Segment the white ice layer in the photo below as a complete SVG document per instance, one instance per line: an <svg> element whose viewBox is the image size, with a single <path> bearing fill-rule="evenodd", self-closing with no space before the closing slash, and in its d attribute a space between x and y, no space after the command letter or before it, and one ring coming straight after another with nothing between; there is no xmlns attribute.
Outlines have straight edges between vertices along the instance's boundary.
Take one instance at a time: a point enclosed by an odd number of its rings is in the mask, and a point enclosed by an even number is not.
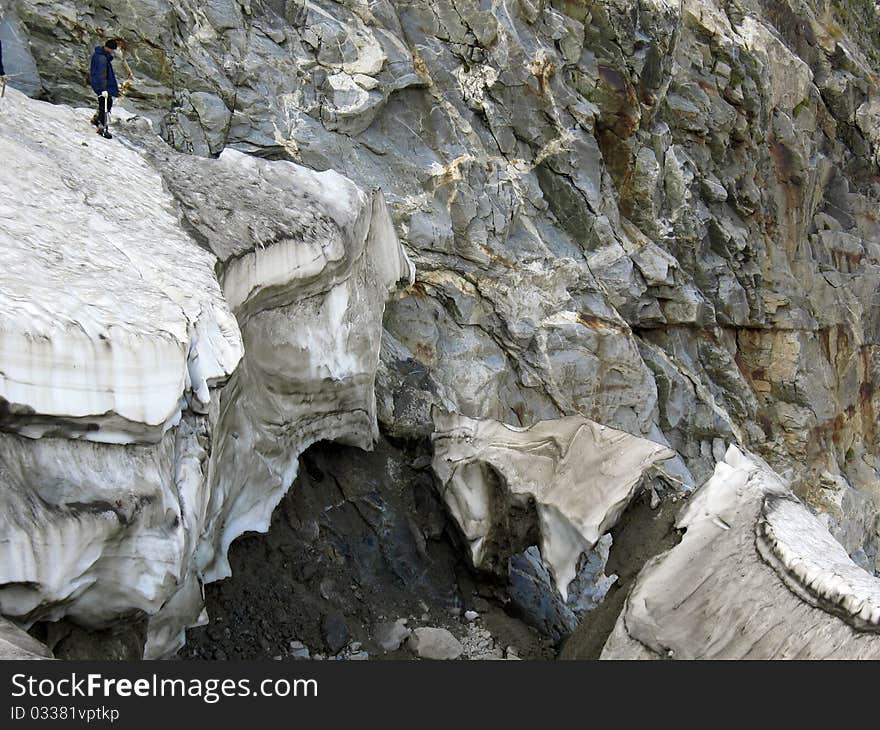
<svg viewBox="0 0 880 730"><path fill-rule="evenodd" d="M73 420L64 435L108 442L154 441L179 418L181 401L188 388L197 400L208 399L209 386L230 376L243 354L239 329L213 274L214 256L199 248L180 229L170 195L163 190L160 177L139 155L121 144L83 143L82 115L68 108L36 103L9 88L0 115L0 254L0 420L5 428L33 437L58 430L59 424L44 417Z"/></svg>
<svg viewBox="0 0 880 730"><path fill-rule="evenodd" d="M381 195L365 193L335 173L314 173L290 163L255 160L233 153L216 160L180 157L133 120L110 142L95 137L87 112L35 102L8 88L0 118L0 242L4 264L0 280L0 612L20 625L64 618L94 629L143 615L149 619L146 657L166 656L180 645L185 628L204 621L202 583L230 574L225 550L242 532L267 529L273 509L295 478L299 454L314 441L337 439L369 449L376 433L374 384L385 298L400 280L412 280L412 267L397 239ZM259 230L261 220L289 220L272 206L281 192L298 202L321 225L287 231L267 243L225 229L229 212L246 216L249 229ZM181 181L202 206L187 213L213 223L207 246L235 254L221 261L185 233L162 163L145 151L161 151L170 170L190 166ZM244 205L244 191L259 190L259 199ZM23 117L40 123L21 126Z"/></svg>
<svg viewBox="0 0 880 730"><path fill-rule="evenodd" d="M877 633L877 610L880 581L857 566L830 534L765 463L731 446L708 482L697 491L676 525L686 530L679 545L645 565L603 650L602 658L801 658L880 658L880 637Z"/></svg>
<svg viewBox="0 0 880 730"><path fill-rule="evenodd" d="M508 523L507 505L527 506L532 499L537 514L541 556L563 598L567 598L569 584L576 574L579 560L615 522L641 486L646 473L658 462L674 457L674 452L663 445L575 416L537 423L529 428L518 428L495 421L471 419L463 416L434 411L434 470L442 483L444 501L469 542L473 562L478 568L491 558L500 525ZM527 532L527 526L520 526L519 532Z"/></svg>
<svg viewBox="0 0 880 730"><path fill-rule="evenodd" d="M855 564L845 550L832 536L824 525L798 501L792 499L767 497L758 524L758 547L765 559L776 568L792 589L797 591L806 600L836 613L863 630L876 630L880 624L880 580Z"/></svg>

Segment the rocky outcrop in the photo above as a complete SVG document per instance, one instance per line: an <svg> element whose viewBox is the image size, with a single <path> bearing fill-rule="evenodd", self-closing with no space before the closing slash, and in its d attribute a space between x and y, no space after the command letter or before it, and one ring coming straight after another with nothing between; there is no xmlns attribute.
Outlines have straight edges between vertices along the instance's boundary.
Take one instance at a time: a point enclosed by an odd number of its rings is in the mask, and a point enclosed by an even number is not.
<svg viewBox="0 0 880 730"><path fill-rule="evenodd" d="M7 620L0 617L0 660L36 660L53 659L52 654L47 647Z"/></svg>
<svg viewBox="0 0 880 730"><path fill-rule="evenodd" d="M641 572L601 656L605 658L846 659L876 658L880 649L880 580L856 565L819 519L790 492L782 480L765 464L731 447L711 478L693 497L675 525L685 532L680 544L650 562Z"/></svg>
<svg viewBox="0 0 880 730"><path fill-rule="evenodd" d="M146 656L162 656L181 645L184 628L200 620L203 582L229 575L226 548L243 531L267 529L273 508L295 478L298 455L317 439L340 440L369 449L377 433L373 379L378 364L382 313L389 291L412 276L379 193L365 193L337 173L311 173L289 162L264 162L230 151L217 160L188 159L163 147L143 120L130 120L124 144L94 139L86 112L34 102L9 89L0 121L5 265L0 277L0 394L2 398L0 548L0 604L3 614L24 625L63 618L94 630L139 616L148 620ZM174 167L177 184L162 185ZM20 119L40 119L40 125L19 125Z"/></svg>

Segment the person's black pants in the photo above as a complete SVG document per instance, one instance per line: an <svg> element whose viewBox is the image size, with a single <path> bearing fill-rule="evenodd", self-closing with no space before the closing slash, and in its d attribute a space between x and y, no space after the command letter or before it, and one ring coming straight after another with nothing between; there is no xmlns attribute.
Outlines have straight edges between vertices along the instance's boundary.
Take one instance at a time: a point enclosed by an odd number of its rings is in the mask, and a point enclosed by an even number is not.
<svg viewBox="0 0 880 730"><path fill-rule="evenodd" d="M106 111L111 111L113 104L113 99L109 94L106 98L102 96L98 96L98 111L96 115L96 119L99 126L106 127L105 106L106 101Z"/></svg>

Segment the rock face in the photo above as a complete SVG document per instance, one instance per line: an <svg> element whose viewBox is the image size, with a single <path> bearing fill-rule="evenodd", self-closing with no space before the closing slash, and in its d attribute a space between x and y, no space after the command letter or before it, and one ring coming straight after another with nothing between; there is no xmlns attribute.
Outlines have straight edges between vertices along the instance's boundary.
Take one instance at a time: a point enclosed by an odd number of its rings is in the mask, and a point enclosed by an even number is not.
<svg viewBox="0 0 880 730"><path fill-rule="evenodd" d="M603 602L609 590L619 577L615 574L605 575L612 539L611 534L605 534L591 551L580 558L577 575L568 587L567 595L563 598L556 588L554 578L547 569L537 546L531 546L521 553L512 556L508 562L508 590L511 607L528 624L534 627L558 644L573 632L583 616Z"/></svg>
<svg viewBox="0 0 880 730"><path fill-rule="evenodd" d="M712 478L694 496L676 525L686 531L679 545L648 564L640 574L602 654L603 658L734 658L859 659L880 657L880 580L856 565L823 525L788 489L769 467L730 446L724 462L719 463Z"/></svg>
<svg viewBox="0 0 880 730"><path fill-rule="evenodd" d="M12 85L55 102L92 104L83 82L91 49L105 33L124 36L131 73L126 106L151 121L180 158L133 126L126 133L162 179L183 229L213 256L225 306L208 283L182 305L161 287L165 281L162 256L149 259L153 306L169 310L143 319L153 336L142 344L168 351L168 371L149 369L159 394L132 400L122 391L136 371L97 373L73 413L44 414L22 402L0 425L13 444L30 434L85 452L94 436L152 441L152 449L187 454L195 479L203 465L224 462L225 471L204 514L212 513L211 531L231 537L246 525L267 525L270 506L292 480L297 452L316 437L364 443L373 437L373 406L352 406L368 392L376 369L376 419L388 437L421 444L435 432L432 409L504 429L582 418L668 448L666 480L685 492L709 479L732 443L761 458L822 518L833 538L870 573L880 571L878 367L880 109L876 98L878 17L873 3L834 0L141 0L115 4L85 0L18 0L5 5L0 27ZM378 302L386 273L405 269L397 249L359 259L355 248L339 259L337 245L285 243L288 229L309 231L309 241L322 241L323 216L337 221L339 205L351 213L337 225L358 239L368 217L370 240L398 236L416 265L415 285L389 304L381 333L381 358L345 375L352 401L317 406L321 424L306 419L314 374L349 372L345 352L359 334L378 348ZM8 391L15 398L54 403L60 381L43 380L47 343L29 345L34 370ZM227 574L224 538L203 543L197 560L209 578ZM334 174L266 164L255 158L284 159L315 170L334 170L365 190L381 188L389 216L379 198L358 197ZM239 322L244 358L236 365L235 331L192 329L219 323L225 307ZM304 339L320 331L319 350L336 353L322 366L302 357ZM297 201L295 190L336 190L320 199L314 220ZM254 221L243 211L287 190L273 214ZM333 317L368 312L373 325L346 330ZM546 544L540 558L571 575L571 556L551 559ZM166 468L132 461L146 476L142 488ZM291 336L287 317L295 305L303 329ZM350 288L362 280L375 292L359 301ZM210 393L220 389L242 407L228 408ZM191 392L178 425L174 399ZM108 324L126 309L113 306L97 320ZM184 265L193 277L203 270L194 253ZM67 332L73 347L88 342L89 333ZM292 290L319 295L291 305ZM63 479L49 468L42 490ZM110 262L119 261L120 249L105 247ZM528 477L528 470L506 477L511 484Z"/></svg>
<svg viewBox="0 0 880 730"><path fill-rule="evenodd" d="M313 441L338 439L369 449L377 433L373 379L378 364L382 313L388 292L412 275L378 192L369 195L335 172L311 173L289 162L265 162L231 151L217 160L184 160L153 137L146 122L131 121L126 145L87 138L88 113L31 101L10 89L0 119L0 141L5 164L0 176L4 223L0 236L7 264L0 276L0 401L2 405L0 599L3 614L25 625L64 618L96 630L132 614L148 618L146 656L162 656L181 645L184 627L198 622L202 607L201 583L229 575L226 551L232 540L247 530L266 530L273 508L295 478L298 455ZM177 157L177 185L162 186ZM187 207L199 197L198 217ZM40 125L21 125L19 120L36 118Z"/></svg>
<svg viewBox="0 0 880 730"><path fill-rule="evenodd" d="M6 619L0 619L0 660L31 660L52 659L52 653L42 644Z"/></svg>

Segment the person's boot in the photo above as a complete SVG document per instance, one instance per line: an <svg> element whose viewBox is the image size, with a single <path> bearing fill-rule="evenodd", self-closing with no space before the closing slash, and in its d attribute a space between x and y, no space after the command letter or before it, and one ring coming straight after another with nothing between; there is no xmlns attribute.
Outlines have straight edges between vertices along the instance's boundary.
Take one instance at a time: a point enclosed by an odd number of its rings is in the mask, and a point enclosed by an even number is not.
<svg viewBox="0 0 880 730"><path fill-rule="evenodd" d="M98 126L97 131L98 134L106 139L113 139L112 134L108 131L102 126Z"/></svg>

